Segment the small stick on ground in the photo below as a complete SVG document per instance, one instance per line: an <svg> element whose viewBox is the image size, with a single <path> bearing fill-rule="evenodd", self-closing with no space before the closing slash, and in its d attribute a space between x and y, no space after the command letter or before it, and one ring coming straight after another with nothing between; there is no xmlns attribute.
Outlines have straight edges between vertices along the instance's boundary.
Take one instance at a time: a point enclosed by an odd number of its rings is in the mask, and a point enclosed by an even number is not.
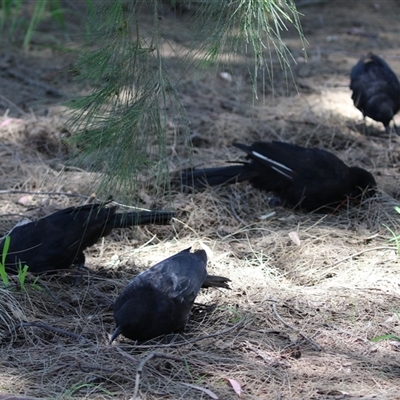
<svg viewBox="0 0 400 400"><path fill-rule="evenodd" d="M330 265L327 269L325 269L326 274L330 272L330 269L347 260L358 256L363 254L367 252L381 250L397 250L395 247L391 246L379 246L375 247L362 250L358 252L354 253L339 260Z"/></svg>
<svg viewBox="0 0 400 400"><path fill-rule="evenodd" d="M239 321L239 322L228 328L214 333L185 341L181 341L167 344L157 345L138 345L134 347L140 349L159 348L164 348L179 347L185 345L192 344L205 339L226 334L232 331L242 325L246 319L246 316Z"/></svg>
<svg viewBox="0 0 400 400"><path fill-rule="evenodd" d="M162 353L150 352L146 357L141 360L137 368L136 372L136 376L134 393L132 397L132 400L136 400L137 398L138 393L139 389L140 381L143 371L143 369L146 363L153 358L163 358L173 360L173 361L184 362L184 359L180 357L176 357L167 355Z"/></svg>
<svg viewBox="0 0 400 400"><path fill-rule="evenodd" d="M68 197L72 197L85 199L85 200L91 197L91 196L77 194L66 192L62 192L46 191L48 192L42 191L38 191L18 190L11 189L9 190L0 190L0 194L26 194L51 196L54 195L60 195Z"/></svg>
<svg viewBox="0 0 400 400"><path fill-rule="evenodd" d="M75 333L64 330L60 328L57 328L41 322L22 322L16 325L10 330L9 335L19 329L25 327L36 327L63 335L68 336L79 341L83 340L92 343L90 340L83 336Z"/></svg>
<svg viewBox="0 0 400 400"><path fill-rule="evenodd" d="M245 221L241 218L240 218L236 212L236 210L234 208L232 201L232 199L230 199L230 208L233 216L238 222L244 224L242 225L246 225Z"/></svg>
<svg viewBox="0 0 400 400"><path fill-rule="evenodd" d="M300 336L308 342L318 351L322 351L322 348L308 337L302 333L297 329L292 326L285 321L283 319L279 314L276 308L276 302L272 302L272 308L277 319L284 325L290 329L298 333L299 335Z"/></svg>
<svg viewBox="0 0 400 400"><path fill-rule="evenodd" d="M37 87L43 89L46 93L47 94L57 97L65 97L65 94L54 87L43 82L36 80L31 79L27 77L24 71L18 72L14 70L8 69L7 70L8 75L12 77L22 81L34 87Z"/></svg>
<svg viewBox="0 0 400 400"><path fill-rule="evenodd" d="M44 287L44 288L51 298L62 308L67 311L69 311L73 310L73 307L69 305L67 305L58 298L56 296L53 292L48 286L48 285L43 282L39 277L35 277L35 283L39 283L40 286Z"/></svg>

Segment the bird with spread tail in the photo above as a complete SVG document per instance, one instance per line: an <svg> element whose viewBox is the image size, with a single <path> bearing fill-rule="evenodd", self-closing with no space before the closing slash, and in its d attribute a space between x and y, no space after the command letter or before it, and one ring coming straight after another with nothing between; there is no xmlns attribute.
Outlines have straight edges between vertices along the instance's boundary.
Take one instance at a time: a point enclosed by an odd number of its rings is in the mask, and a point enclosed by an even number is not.
<svg viewBox="0 0 400 400"><path fill-rule="evenodd" d="M113 229L132 226L153 224L164 225L169 224L175 213L167 211L145 211L117 213L117 206L108 207L99 203L67 208L58 211L36 221L17 225L3 239L0 245L0 254L2 254L8 236L9 245L5 259L5 270L10 273L17 273L20 265L28 265L28 271L35 274L55 272L62 269L68 269L74 265L81 267L85 264L84 250L93 245L101 238L110 234Z"/></svg>
<svg viewBox="0 0 400 400"><path fill-rule="evenodd" d="M363 194L369 197L375 193L376 183L372 173L358 167L349 167L337 157L328 151L316 148L307 148L287 143L274 141L270 142L256 142L249 146L238 143L232 144L247 154L247 161L240 162L236 165L222 167L199 169L188 169L180 172L172 181L182 186L187 186L199 189L208 186L225 185L248 180L253 187L275 194L283 206L304 211L315 211L324 212L334 209L350 200L360 199Z"/></svg>
<svg viewBox="0 0 400 400"><path fill-rule="evenodd" d="M382 122L385 128L386 132L389 132L389 125L400 108L400 83L396 75L385 61L380 57L371 53L360 59L356 65L352 68L350 76L351 79L350 88L353 92L352 97L355 106L362 112L364 119L367 116L378 122ZM395 133L399 133L397 127L394 122Z"/></svg>
<svg viewBox="0 0 400 400"><path fill-rule="evenodd" d="M192 253L188 248L158 263L136 276L127 286L114 303L114 316L116 328L110 339L110 344L121 334L131 340L144 341L163 335L183 330L186 326L193 303L201 288L216 287L229 289L228 278L218 276L208 275L206 270L207 256L205 250L198 250Z"/></svg>

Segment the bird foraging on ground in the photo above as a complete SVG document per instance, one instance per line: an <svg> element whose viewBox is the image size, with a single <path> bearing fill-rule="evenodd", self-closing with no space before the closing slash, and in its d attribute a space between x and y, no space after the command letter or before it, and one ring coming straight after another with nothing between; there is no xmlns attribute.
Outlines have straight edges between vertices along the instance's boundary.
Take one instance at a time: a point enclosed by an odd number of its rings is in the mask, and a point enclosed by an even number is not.
<svg viewBox="0 0 400 400"><path fill-rule="evenodd" d="M255 188L275 193L283 205L289 208L305 211L325 211L329 208L336 207L348 199L360 198L363 193L369 196L373 196L376 183L371 173L361 168L355 167L349 167L333 154L325 150L314 148L308 148L286 143L274 141L270 142L256 142L249 146L238 143L232 144L246 153L248 161L244 161L237 165L215 168L183 170L173 181L177 181L182 185L197 188L208 186L224 185L248 180Z"/></svg>
<svg viewBox="0 0 400 400"><path fill-rule="evenodd" d="M378 122L382 122L385 128L386 132L389 132L389 125L394 116L400 110L400 83L397 77L386 62L381 58L371 53L368 56L362 57L356 65L352 68L350 76L351 79L350 88L353 92L352 97L354 104L362 113L364 118L367 116ZM395 132L398 133L397 127L394 123Z"/></svg>
<svg viewBox="0 0 400 400"><path fill-rule="evenodd" d="M36 221L17 226L7 235L10 239L10 243L5 260L5 267L7 272L16 274L20 263L29 267L28 271L35 274L53 272L62 269L67 269L74 265L83 266L85 262L84 250L93 245L101 238L110 234L113 229L139 225L157 224L162 225L169 224L174 215L171 211L144 211L120 213L116 213L117 206L107 207L103 204L89 204L83 206L66 208ZM0 244L0 254L2 254L5 242L5 237Z"/></svg>
<svg viewBox="0 0 400 400"><path fill-rule="evenodd" d="M207 256L205 250L197 250L192 254L188 248L158 263L152 267L141 273L132 280L116 300L114 306L114 317L116 325L116 329L112 335L110 343L114 341L117 336L122 335L133 340L143 341L151 339L161 335L180 331L184 329L188 320L189 314L200 288L205 287L213 287L228 288L229 279L224 277L208 275L206 270Z"/></svg>

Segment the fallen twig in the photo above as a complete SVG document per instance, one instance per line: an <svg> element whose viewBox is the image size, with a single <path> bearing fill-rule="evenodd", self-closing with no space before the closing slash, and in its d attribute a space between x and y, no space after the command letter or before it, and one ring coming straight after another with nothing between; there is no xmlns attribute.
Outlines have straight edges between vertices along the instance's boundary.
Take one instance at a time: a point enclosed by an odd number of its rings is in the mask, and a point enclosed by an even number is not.
<svg viewBox="0 0 400 400"><path fill-rule="evenodd" d="M308 342L318 351L322 351L322 348L317 344L313 341L307 336L302 333L297 329L292 326L285 321L283 319L279 314L276 308L276 302L272 302L272 308L277 319L284 325L290 329L298 333L299 335L300 336Z"/></svg>
<svg viewBox="0 0 400 400"><path fill-rule="evenodd" d="M345 257L335 262L328 267L327 268L325 271L328 272L330 271L330 268L332 268L343 262L347 260L358 256L362 254L370 251L383 250L398 250L394 247L388 246L379 246L375 247L362 250L358 252Z"/></svg>
<svg viewBox="0 0 400 400"><path fill-rule="evenodd" d="M181 362L184 362L184 359L180 357L176 357L167 355L162 353L151 352L145 357L141 360L137 368L136 372L136 376L134 393L132 397L132 400L136 400L139 390L140 381L143 371L144 366L147 362L153 358L157 357L158 358L163 358Z"/></svg>
<svg viewBox="0 0 400 400"><path fill-rule="evenodd" d="M185 341L173 342L174 343L155 345L137 345L133 347L140 349L161 348L166 348L177 347L185 345L192 344L205 339L222 335L228 333L242 325L246 319L246 317L244 317L237 323L230 327L220 331L207 335Z"/></svg>
<svg viewBox="0 0 400 400"><path fill-rule="evenodd" d="M189 387L200 391L208 395L213 399L218 400L218 396L213 392L210 390L206 388L200 387L200 386L187 383L183 382L179 382L181 385Z"/></svg>
<svg viewBox="0 0 400 400"><path fill-rule="evenodd" d="M34 283L38 284L43 287L52 299L57 302L58 305L62 308L67 311L69 311L73 310L73 307L69 305L67 305L58 298L56 296L53 292L48 286L48 285L43 282L39 277L35 277Z"/></svg>
<svg viewBox="0 0 400 400"><path fill-rule="evenodd" d="M80 361L77 361L75 365L77 365L79 369L83 372L87 373L91 371L98 371L111 373L115 373L116 370L111 368L107 368L103 366L99 366L88 364L81 363Z"/></svg>
<svg viewBox="0 0 400 400"><path fill-rule="evenodd" d="M22 194L43 195L47 195L45 196L51 195L49 196L56 195L60 195L70 197L76 197L86 199L91 197L92 196L82 195L66 192L41 192L37 191L17 190L13 190L9 189L11 190L0 190L0 194Z"/></svg>
<svg viewBox="0 0 400 400"><path fill-rule="evenodd" d="M34 80L29 78L22 72L18 72L14 69L7 69L7 71L8 75L12 77L22 81L28 84L29 85L43 89L46 93L47 94L57 97L63 97L66 95L65 94L54 87L38 80Z"/></svg>
<svg viewBox="0 0 400 400"><path fill-rule="evenodd" d="M139 362L138 359L135 358L128 353L123 350L118 346L113 346L121 355L127 359L136 366Z"/></svg>
<svg viewBox="0 0 400 400"><path fill-rule="evenodd" d="M233 216L238 222L244 224L242 225L246 225L245 221L241 218L240 218L236 212L236 210L234 208L231 197L230 200L230 208Z"/></svg>
<svg viewBox="0 0 400 400"><path fill-rule="evenodd" d="M85 337L81 335L70 332L60 328L56 328L47 324L41 322L37 322L33 321L35 322L22 322L16 325L10 330L9 334L10 334L21 328L26 327L36 327L63 335L68 336L79 341L83 340L87 341L91 343L91 341Z"/></svg>

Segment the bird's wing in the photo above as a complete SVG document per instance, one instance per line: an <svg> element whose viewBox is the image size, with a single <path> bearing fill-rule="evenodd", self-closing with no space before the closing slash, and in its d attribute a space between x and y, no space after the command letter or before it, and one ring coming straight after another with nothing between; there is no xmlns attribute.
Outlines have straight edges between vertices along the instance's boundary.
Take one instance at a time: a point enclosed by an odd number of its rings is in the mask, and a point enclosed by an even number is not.
<svg viewBox="0 0 400 400"><path fill-rule="evenodd" d="M333 154L322 149L306 148L288 143L278 142L255 142L250 146L246 146L238 144L233 144L237 147L245 151L251 159L260 163L263 165L273 169L283 177L288 180L298 179L305 180L330 179L340 177L346 172L347 166Z"/></svg>
<svg viewBox="0 0 400 400"><path fill-rule="evenodd" d="M363 73L364 69L364 62L363 60L359 60L357 64L352 68L350 74L350 78L351 82L350 83L350 89L354 90L352 86L359 76Z"/></svg>
<svg viewBox="0 0 400 400"><path fill-rule="evenodd" d="M190 253L187 249L160 262L137 276L134 280L138 286L149 285L154 289L165 294L170 298L179 298L187 300L196 297L207 275L205 262L194 253Z"/></svg>
<svg viewBox="0 0 400 400"><path fill-rule="evenodd" d="M10 239L10 245L7 256L6 263L10 268L15 269L19 261L29 266L31 272L36 273L46 271L50 269L56 269L60 264L62 268L68 268L72 262L75 255L70 255L69 251L65 251L65 244L69 236L63 228L54 225L49 226L48 222L43 219L36 222L32 222L28 224L16 227L9 233Z"/></svg>
<svg viewBox="0 0 400 400"><path fill-rule="evenodd" d="M33 273L38 273L53 269L70 267L76 256L80 254L84 249L97 241L104 234L105 221L115 212L116 208L105 208L100 204L93 204L79 207L70 207L56 212L34 222L19 226L12 230L9 235L11 239L9 253L7 259L11 266L20 260L28 265Z"/></svg>
<svg viewBox="0 0 400 400"><path fill-rule="evenodd" d="M360 60L353 68L350 75L351 80L350 87L353 92L352 98L356 105L365 103L369 98L378 93L385 93L398 105L400 101L399 95L400 89L400 83L397 77L388 64L384 60L379 57L374 55L371 55Z"/></svg>

